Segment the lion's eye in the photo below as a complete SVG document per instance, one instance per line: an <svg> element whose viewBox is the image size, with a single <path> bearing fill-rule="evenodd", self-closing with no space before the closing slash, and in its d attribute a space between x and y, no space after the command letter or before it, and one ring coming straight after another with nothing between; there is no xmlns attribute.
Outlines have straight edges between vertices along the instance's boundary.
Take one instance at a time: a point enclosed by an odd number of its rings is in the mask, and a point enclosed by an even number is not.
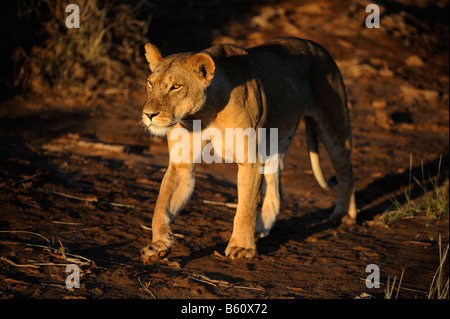
<svg viewBox="0 0 450 319"><path fill-rule="evenodd" d="M147 81L147 85L150 89L151 88L153 87L153 83L149 80Z"/></svg>
<svg viewBox="0 0 450 319"><path fill-rule="evenodd" d="M181 88L183 86L179 84L173 84L171 88L170 87L170 91L177 90Z"/></svg>

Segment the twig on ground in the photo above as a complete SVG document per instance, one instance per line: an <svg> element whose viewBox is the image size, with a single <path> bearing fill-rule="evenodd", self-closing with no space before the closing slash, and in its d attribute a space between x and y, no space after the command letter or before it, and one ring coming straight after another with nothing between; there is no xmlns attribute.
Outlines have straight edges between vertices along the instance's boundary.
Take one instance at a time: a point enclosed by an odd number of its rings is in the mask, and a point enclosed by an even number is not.
<svg viewBox="0 0 450 319"><path fill-rule="evenodd" d="M16 284L25 285L27 286L32 284L30 283L28 283L21 281L10 278L5 278L4 281L9 283Z"/></svg>
<svg viewBox="0 0 450 319"><path fill-rule="evenodd" d="M4 257L0 257L0 261L5 261L14 266L19 267L25 267L36 268L40 268L36 265L32 264L18 264Z"/></svg>
<svg viewBox="0 0 450 319"><path fill-rule="evenodd" d="M407 291L419 293L423 294L427 294L427 292L415 289L403 287L401 287L402 290L406 290ZM359 279L365 281L368 279L362 278ZM385 285L384 283L378 282L381 285ZM393 289L396 290L398 289L394 287Z"/></svg>
<svg viewBox="0 0 450 319"><path fill-rule="evenodd" d="M57 221L53 221L53 223L58 224L66 225L79 226L83 225L83 223L71 222Z"/></svg>
<svg viewBox="0 0 450 319"><path fill-rule="evenodd" d="M41 237L42 238L49 244L51 243L51 241L42 235L37 233L26 231L0 231L0 233L20 233L29 234Z"/></svg>
<svg viewBox="0 0 450 319"><path fill-rule="evenodd" d="M230 283L222 280L215 280L201 274L195 274L195 273L187 277L193 280L208 284L214 286L219 286L226 287L226 289L231 288L243 289L254 290L263 291L264 293L265 289L262 287L252 287L236 285Z"/></svg>
<svg viewBox="0 0 450 319"><path fill-rule="evenodd" d="M96 197L89 197L85 198L72 195L56 191L51 190L47 190L48 192L64 197L80 201L90 202L94 202L111 205L112 206L128 208L135 208L135 206L133 205L124 204L120 203L97 200L99 199Z"/></svg>
<svg viewBox="0 0 450 319"><path fill-rule="evenodd" d="M62 258L65 260L69 262L77 264L81 266L91 265L95 264L93 261L85 257L79 255L73 254L65 253L66 258ZM18 242L7 241L3 241L3 243L12 244L19 244L33 247L37 247L49 250L51 250L54 252L60 252L60 249L55 248L41 245L33 244ZM32 266L56 265L67 265L65 264L55 264L37 263L33 263Z"/></svg>
<svg viewBox="0 0 450 319"><path fill-rule="evenodd" d="M51 262L47 263L33 263L33 265L38 266L66 266L73 265L73 263L54 263Z"/></svg>
<svg viewBox="0 0 450 319"><path fill-rule="evenodd" d="M59 252L60 252L62 257L67 260L67 257L65 253L65 249L62 243L60 242L62 241L59 241L60 247Z"/></svg>
<svg viewBox="0 0 450 319"><path fill-rule="evenodd" d="M63 197L76 200L90 202L96 202L99 200L95 197L92 197L84 198L68 194L56 191L50 190L48 190L49 192L60 196Z"/></svg>
<svg viewBox="0 0 450 319"><path fill-rule="evenodd" d="M80 140L76 142L80 147L93 148L98 150L111 152L124 153L127 151L127 147L125 145L113 144L108 144L100 142L90 142Z"/></svg>
<svg viewBox="0 0 450 319"><path fill-rule="evenodd" d="M215 205L224 206L231 208L237 208L238 204L236 203L226 203L215 201L207 200L203 200L204 203L207 204Z"/></svg>
<svg viewBox="0 0 450 319"><path fill-rule="evenodd" d="M152 290L148 288L149 284L148 282L147 285L145 285L141 282L140 277L138 277L138 281L141 286L155 299L158 299L158 297Z"/></svg>
<svg viewBox="0 0 450 319"><path fill-rule="evenodd" d="M285 288L292 290L293 290L304 292L308 292L304 289L299 287L294 287L288 286Z"/></svg>

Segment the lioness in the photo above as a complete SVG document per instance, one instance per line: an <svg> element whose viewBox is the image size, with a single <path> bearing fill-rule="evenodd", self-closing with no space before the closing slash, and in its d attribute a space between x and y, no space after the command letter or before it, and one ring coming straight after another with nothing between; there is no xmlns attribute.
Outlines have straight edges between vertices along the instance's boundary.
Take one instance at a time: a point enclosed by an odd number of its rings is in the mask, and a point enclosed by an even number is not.
<svg viewBox="0 0 450 319"><path fill-rule="evenodd" d="M224 254L231 258L253 258L257 253L254 236L268 236L280 210L280 182L284 164L284 157L301 119L305 119L309 156L315 178L323 188L329 188L320 167L318 155L318 137L322 141L328 151L338 182L337 203L329 221L338 224L345 215L347 221L355 221L356 215L353 175L350 157L351 147L351 134L345 89L339 69L327 51L319 45L311 41L295 38L276 38L256 47L244 49L234 45L217 45L198 53L182 53L163 57L159 49L150 43L145 45L145 55L151 71L147 81L147 98L143 109L142 122L151 134L165 136L176 127L184 127L192 130L193 119L201 120L202 129L210 127L223 131L227 128L278 128L278 168L274 174L260 174L261 161L238 163L238 203L231 238ZM195 163L175 163L171 160L162 182L152 221L152 242L141 251L144 264L163 258L168 254L174 241L170 223L190 198L194 188ZM261 187L265 191L261 214L256 214ZM169 151L177 141L168 140Z"/></svg>

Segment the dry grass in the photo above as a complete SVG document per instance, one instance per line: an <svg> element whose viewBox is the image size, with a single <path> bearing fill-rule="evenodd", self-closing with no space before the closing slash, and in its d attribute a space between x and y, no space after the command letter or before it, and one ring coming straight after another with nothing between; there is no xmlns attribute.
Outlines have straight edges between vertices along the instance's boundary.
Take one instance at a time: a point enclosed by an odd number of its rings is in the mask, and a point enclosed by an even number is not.
<svg viewBox="0 0 450 319"><path fill-rule="evenodd" d="M129 4L119 4L108 1L104 2L97 0L80 0L76 2L80 9L80 28L68 29L65 24L66 17L70 13L65 13L66 1L58 0L40 0L32 4L28 4L28 10L21 15L35 16L42 36L33 43L28 54L22 46L15 49L13 59L17 64L14 85L22 87L24 92L41 93L45 91L47 95L49 89L54 93L60 95L105 95L121 93L125 89L135 88L141 81L135 79L144 78L145 65L140 53L142 47L147 41L145 35L147 31L149 21L141 21L135 18L137 11L143 2L134 6ZM23 0L18 3L27 2Z"/></svg>
<svg viewBox="0 0 450 319"><path fill-rule="evenodd" d="M438 268L435 273L429 292L428 297L430 299L449 299L449 277L447 273L447 278L445 278L444 269L445 265L447 262L448 257L449 243L443 251L442 246L441 236L439 233L439 260L440 260Z"/></svg>
<svg viewBox="0 0 450 319"><path fill-rule="evenodd" d="M390 281L390 277L388 276L386 287L384 291L385 292L385 296L384 299L392 299L393 297L394 290L396 290L395 300L396 299L398 299L398 296L400 291L401 285L403 279L404 271L405 271L403 268L402 273L396 288L396 283L397 277L394 277L394 278L391 284Z"/></svg>
<svg viewBox="0 0 450 319"><path fill-rule="evenodd" d="M442 243L441 234L439 234L439 265L433 277L428 293L416 290L405 288L401 286L405 269L402 270L401 276L399 281L396 286L397 277L394 277L392 283L388 275L386 286L384 290L384 299L398 299L399 295L400 289L407 290L418 293L426 294L428 299L449 299L449 279L448 274L449 273L445 274L445 265L448 264L448 257L449 243L443 250ZM396 291L395 297L394 295L394 291Z"/></svg>

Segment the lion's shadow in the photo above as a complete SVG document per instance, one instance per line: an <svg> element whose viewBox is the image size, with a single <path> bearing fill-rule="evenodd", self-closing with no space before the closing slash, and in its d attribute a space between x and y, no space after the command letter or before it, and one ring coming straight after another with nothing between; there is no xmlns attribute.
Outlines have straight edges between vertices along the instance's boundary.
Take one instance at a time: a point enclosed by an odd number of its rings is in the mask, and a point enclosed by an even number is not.
<svg viewBox="0 0 450 319"><path fill-rule="evenodd" d="M392 173L375 180L365 188L356 192L357 207L365 207L358 213L356 225L351 227L357 227L367 221L373 220L375 216L379 215L393 207L392 200L394 196L393 194L406 187L411 186L410 200L414 200L423 195L423 191L420 185L411 182L411 176L414 176L421 181L423 174L426 180L435 179L440 186L449 176L449 154L439 157L424 164L405 169L403 173ZM341 227L350 227L343 224L339 226L333 225L326 221L331 214L334 207L332 206L326 209L320 209L297 216L293 216L290 218L284 218L277 221L271 233L268 237L257 240L258 251L260 255L269 255L277 251L289 241L302 242L311 235L323 233L332 228ZM188 259L195 259L214 254L214 251L223 252L227 245L227 241L201 250L194 250L192 255ZM401 203L405 202L404 195L396 195L395 198ZM431 189L430 184L427 189Z"/></svg>

